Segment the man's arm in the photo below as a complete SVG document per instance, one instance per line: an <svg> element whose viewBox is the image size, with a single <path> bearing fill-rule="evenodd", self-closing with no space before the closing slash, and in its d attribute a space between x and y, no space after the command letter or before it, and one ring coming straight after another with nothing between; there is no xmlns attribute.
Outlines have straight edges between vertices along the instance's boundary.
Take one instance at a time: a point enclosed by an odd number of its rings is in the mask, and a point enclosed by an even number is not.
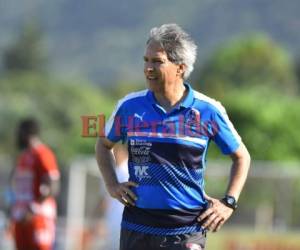
<svg viewBox="0 0 300 250"><path fill-rule="evenodd" d="M226 194L235 197L236 201L238 200L245 183L247 178L250 166L250 155L244 144L241 144L241 145L238 150L234 153L230 155L232 159L233 163L231 169L229 184L227 190Z"/></svg>
<svg viewBox="0 0 300 250"><path fill-rule="evenodd" d="M51 197L55 197L58 195L60 188L60 183L59 178L54 179L50 176L48 175L44 175L42 179L39 188L39 193L40 193L39 197L39 201L41 202L45 200L47 198L51 196Z"/></svg>
<svg viewBox="0 0 300 250"><path fill-rule="evenodd" d="M239 197L245 183L248 173L250 165L250 156L244 144L241 144L237 151L230 155L232 159L233 163L231 168L231 172L228 186L226 194L234 197L237 201ZM223 224L227 221L232 214L233 213L233 209L225 205L221 200L212 198L206 195L205 199L207 199L211 206L202 214L198 217L198 221L203 223L203 227L207 228L207 229L215 232L219 230Z"/></svg>
<svg viewBox="0 0 300 250"><path fill-rule="evenodd" d="M46 174L41 178L41 182L39 186L39 195L36 200L28 204L27 211L24 216L24 221L29 221L32 219L32 215L38 213L36 212L40 210L39 204L42 204L47 198L51 197L55 197L58 195L60 188L60 180L59 176L54 177L50 175Z"/></svg>
<svg viewBox="0 0 300 250"><path fill-rule="evenodd" d="M112 150L114 143L105 138L98 138L96 144L95 149L96 153L96 157L99 168L104 180L107 189L110 195L118 200L125 205L135 205L135 201L137 198L135 194L131 191L130 187L135 187L138 185L135 183L130 181L122 183L119 183L116 175L115 168L115 160L113 155Z"/></svg>
<svg viewBox="0 0 300 250"><path fill-rule="evenodd" d="M36 175L37 173L40 177L39 190L39 195L37 198L37 202L42 202L49 197L55 197L58 195L60 188L60 176L59 169L58 167L56 158L54 154L50 149L45 149L41 150L37 150L36 153L38 161L38 164L36 168Z"/></svg>

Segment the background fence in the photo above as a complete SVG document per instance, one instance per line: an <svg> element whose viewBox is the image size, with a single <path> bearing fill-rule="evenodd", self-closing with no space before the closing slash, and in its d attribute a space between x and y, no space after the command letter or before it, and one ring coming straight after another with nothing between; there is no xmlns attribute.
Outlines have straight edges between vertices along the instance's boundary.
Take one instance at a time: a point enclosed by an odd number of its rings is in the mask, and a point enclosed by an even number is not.
<svg viewBox="0 0 300 250"><path fill-rule="evenodd" d="M299 199L300 169L296 164L263 162L253 162L247 183L240 198L238 209L219 233L208 235L207 250L238 250L243 249L247 250L270 249L282 250L293 249L300 249L300 212ZM60 212L58 221L56 250L89 250L103 249L106 240L105 225L101 212L97 211L99 202L106 196L94 157L80 157L73 161L67 174L63 179L63 189L59 199ZM209 195L216 197L222 197L225 191L230 168L230 162L222 161L209 161L206 173L206 190ZM5 214L5 188L9 174L10 161L1 159L1 192L0 235L1 249L10 250L12 246L11 238L5 230L5 224L7 220Z"/></svg>

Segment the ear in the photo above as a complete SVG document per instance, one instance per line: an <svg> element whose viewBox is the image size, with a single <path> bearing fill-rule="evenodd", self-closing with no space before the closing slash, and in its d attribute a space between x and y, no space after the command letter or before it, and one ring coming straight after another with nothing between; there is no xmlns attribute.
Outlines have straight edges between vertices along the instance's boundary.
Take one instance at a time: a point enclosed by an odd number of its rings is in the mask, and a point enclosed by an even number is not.
<svg viewBox="0 0 300 250"><path fill-rule="evenodd" d="M180 65L179 63L177 70L177 74L181 76L183 79L183 75L186 69L186 65L182 63Z"/></svg>

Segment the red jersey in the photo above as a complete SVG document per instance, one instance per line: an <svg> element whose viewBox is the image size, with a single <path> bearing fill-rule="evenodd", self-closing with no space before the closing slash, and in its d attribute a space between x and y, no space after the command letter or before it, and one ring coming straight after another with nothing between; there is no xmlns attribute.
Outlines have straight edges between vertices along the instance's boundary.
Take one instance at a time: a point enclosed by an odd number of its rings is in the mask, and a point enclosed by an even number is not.
<svg viewBox="0 0 300 250"><path fill-rule="evenodd" d="M50 197L42 202L37 202L40 196L40 192L39 189L43 179L48 176L53 180L57 180L60 176L55 157L52 151L44 144L41 144L37 146L26 150L19 156L13 179L13 186L15 194L15 203L12 211L12 215L15 220L21 219L26 211L27 207L30 205L34 213L42 215L54 219L56 216L56 204L54 198Z"/></svg>

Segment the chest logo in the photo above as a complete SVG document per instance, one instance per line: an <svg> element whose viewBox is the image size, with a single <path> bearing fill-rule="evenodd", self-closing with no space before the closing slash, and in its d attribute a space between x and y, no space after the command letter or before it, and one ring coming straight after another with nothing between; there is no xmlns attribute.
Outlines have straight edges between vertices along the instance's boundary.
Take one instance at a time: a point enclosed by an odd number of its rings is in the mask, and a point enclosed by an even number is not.
<svg viewBox="0 0 300 250"><path fill-rule="evenodd" d="M143 122L143 118L146 113L147 112L142 112L144 113L140 115L136 113L134 113L134 117L138 119L142 122Z"/></svg>
<svg viewBox="0 0 300 250"><path fill-rule="evenodd" d="M134 166L135 174L136 177L140 180L144 178L151 178L147 171L149 167L150 166Z"/></svg>
<svg viewBox="0 0 300 250"><path fill-rule="evenodd" d="M187 124L194 125L194 126L198 124L200 124L200 113L197 109L191 108L185 115L185 120Z"/></svg>

